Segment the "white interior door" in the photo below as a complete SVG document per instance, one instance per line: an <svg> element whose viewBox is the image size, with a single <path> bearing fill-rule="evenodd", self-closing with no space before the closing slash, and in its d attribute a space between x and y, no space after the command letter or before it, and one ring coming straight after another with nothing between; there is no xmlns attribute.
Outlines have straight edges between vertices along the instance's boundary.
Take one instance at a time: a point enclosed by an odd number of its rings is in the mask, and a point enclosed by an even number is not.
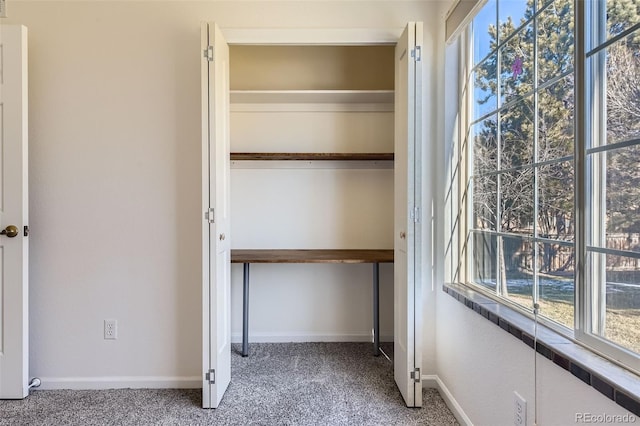
<svg viewBox="0 0 640 426"><path fill-rule="evenodd" d="M27 176L28 166L27 119L28 115L27 94L27 29L22 26L0 25L0 151L1 155L0 168L0 229L4 230L0 238L0 398L4 399L25 398L28 394L29 355L28 348L28 242L26 228L28 221L28 181Z"/></svg>
<svg viewBox="0 0 640 426"><path fill-rule="evenodd" d="M202 24L202 104L203 118L202 122L203 134L203 210L204 214L203 237L203 380L203 408L217 408L230 382L231 376L230 279L230 241L229 210L230 197L229 82L229 47L216 23Z"/></svg>
<svg viewBox="0 0 640 426"><path fill-rule="evenodd" d="M407 406L419 408L422 404L422 387L419 369L422 361L421 316L422 311L420 258L421 174L421 149L422 137L421 124L422 78L421 63L422 23L411 22L407 26L396 46L395 95L394 225L394 377Z"/></svg>

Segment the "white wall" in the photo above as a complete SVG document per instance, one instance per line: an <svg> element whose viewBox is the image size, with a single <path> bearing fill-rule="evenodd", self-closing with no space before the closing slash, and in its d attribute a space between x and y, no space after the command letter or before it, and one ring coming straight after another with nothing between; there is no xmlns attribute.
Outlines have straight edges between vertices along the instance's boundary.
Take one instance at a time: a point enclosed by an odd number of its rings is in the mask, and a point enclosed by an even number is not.
<svg viewBox="0 0 640 426"><path fill-rule="evenodd" d="M537 366L534 366L534 351L511 335L443 292L438 292L437 317L446 321L438 320L437 341L437 368L439 377L453 395L473 424L498 426L514 424L514 392L518 392L527 402L527 424L564 426L576 423L576 413L623 415L630 413L543 356L537 354ZM537 395L537 423L534 423L535 407L534 399Z"/></svg>
<svg viewBox="0 0 640 426"><path fill-rule="evenodd" d="M231 176L232 248L370 248L393 249L393 168L350 168L346 163L326 162L309 166L306 162L233 162ZM372 317L372 265L265 265L255 264L251 267L250 341L371 341ZM245 105L242 112L231 112L231 151L241 152L393 152L393 112L334 111L310 112L317 107L312 104L301 104L288 107L289 111L264 111L264 104L252 107ZM382 264L380 268L380 331L385 340L393 340L393 268L391 264ZM242 265L232 265L232 332L235 340L239 340L241 331ZM333 108L332 104L324 104L322 109Z"/></svg>
<svg viewBox="0 0 640 426"><path fill-rule="evenodd" d="M410 20L427 21L425 38L433 45L434 3L405 1L302 2L272 1L157 2L11 1L7 23L20 23L29 27L31 223L31 375L43 377L44 386L165 385L195 385L200 375L201 342L200 203L200 21L213 20L224 28L372 28L397 30ZM349 334L351 321L371 314L366 293L352 316L338 318L332 326ZM119 340L109 342L102 339L102 320L111 317L119 321ZM425 349L433 354L433 310L426 316ZM344 275L354 282L368 282L369 270L357 266ZM282 296L255 283L256 297L277 301ZM314 307L303 320L308 324L332 311ZM428 129L434 128L431 103L424 115ZM433 355L425 356L424 371L434 373ZM332 270L317 269L323 280L333 279ZM435 79L426 80L427 96L433 96ZM365 289L356 286L348 289L350 299ZM294 266L286 271L294 280L301 271ZM328 299L317 304L333 309ZM234 283L234 307L237 303L238 289ZM392 274L388 268L383 271L383 281ZM433 308L433 297L427 294L426 298ZM366 319L355 327L368 326Z"/></svg>

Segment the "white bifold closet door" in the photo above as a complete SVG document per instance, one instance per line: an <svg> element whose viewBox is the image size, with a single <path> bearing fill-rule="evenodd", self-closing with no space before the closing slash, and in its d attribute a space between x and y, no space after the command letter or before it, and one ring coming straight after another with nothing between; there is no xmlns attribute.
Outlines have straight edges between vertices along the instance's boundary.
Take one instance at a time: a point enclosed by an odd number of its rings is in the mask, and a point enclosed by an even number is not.
<svg viewBox="0 0 640 426"><path fill-rule="evenodd" d="M29 368L28 251L27 227L28 223L28 147L27 44L27 28L16 25L0 25L0 151L2 155L0 161L0 242L0 399L20 399L28 396Z"/></svg>
<svg viewBox="0 0 640 426"><path fill-rule="evenodd" d="M217 407L230 381L230 270L229 197L229 48L216 24L210 23L202 25L202 56L203 213L203 407L208 408ZM422 77L421 63L422 23L409 23L396 46L395 122L394 252L394 372L396 383L408 407L419 407L422 403L422 385L419 371L422 359L422 315L420 252L421 236L421 155L422 131L421 127Z"/></svg>
<svg viewBox="0 0 640 426"><path fill-rule="evenodd" d="M202 87L202 160L203 223L202 242L203 266L203 408L217 408L230 382L231 376L230 274L230 230L229 215L230 193L230 176L229 99L229 48L217 24L202 24L202 65L201 69Z"/></svg>
<svg viewBox="0 0 640 426"><path fill-rule="evenodd" d="M394 179L394 379L408 407L420 407L422 403L422 385L421 380L422 345L421 249L421 193L422 189L421 182L422 128L421 123L422 105L422 72L421 68L422 22L409 22L395 48L395 102Z"/></svg>

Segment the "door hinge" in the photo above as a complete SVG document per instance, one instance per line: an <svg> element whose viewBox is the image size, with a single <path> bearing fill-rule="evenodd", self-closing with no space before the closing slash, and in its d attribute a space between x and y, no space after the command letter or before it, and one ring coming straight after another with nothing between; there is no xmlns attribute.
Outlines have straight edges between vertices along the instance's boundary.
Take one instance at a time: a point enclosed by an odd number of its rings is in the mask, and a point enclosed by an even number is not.
<svg viewBox="0 0 640 426"><path fill-rule="evenodd" d="M411 56L417 63L417 61L421 61L421 46L417 46L411 50Z"/></svg>
<svg viewBox="0 0 640 426"><path fill-rule="evenodd" d="M410 217L413 222L416 223L420 223L420 207L416 206L414 206L410 213Z"/></svg>
<svg viewBox="0 0 640 426"><path fill-rule="evenodd" d="M214 59L214 55L213 46L209 45L211 46L207 46L203 51L203 57L208 60L206 61L212 62Z"/></svg>
<svg viewBox="0 0 640 426"><path fill-rule="evenodd" d="M415 368L414 371L410 372L410 378L415 381L414 382L418 383L421 381L421 377L420 368Z"/></svg>
<svg viewBox="0 0 640 426"><path fill-rule="evenodd" d="M204 218L210 223L215 223L215 212L214 208L209 208L204 214Z"/></svg>
<svg viewBox="0 0 640 426"><path fill-rule="evenodd" d="M209 371L205 372L205 380L209 382L209 384L215 384L215 369L210 369Z"/></svg>

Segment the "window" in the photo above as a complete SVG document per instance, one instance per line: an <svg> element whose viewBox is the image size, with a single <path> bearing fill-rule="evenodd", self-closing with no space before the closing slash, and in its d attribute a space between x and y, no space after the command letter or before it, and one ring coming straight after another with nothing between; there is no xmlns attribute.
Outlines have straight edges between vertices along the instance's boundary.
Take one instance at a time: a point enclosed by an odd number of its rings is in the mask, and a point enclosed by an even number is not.
<svg viewBox="0 0 640 426"><path fill-rule="evenodd" d="M489 0L479 11L459 40L461 63L459 129L447 199L452 231L448 247L449 279L469 285L540 320L557 331L582 342L633 370L640 371L640 3L629 0L603 0L580 3L586 10L574 10L574 0ZM584 45L586 49L575 55L574 48Z"/></svg>

